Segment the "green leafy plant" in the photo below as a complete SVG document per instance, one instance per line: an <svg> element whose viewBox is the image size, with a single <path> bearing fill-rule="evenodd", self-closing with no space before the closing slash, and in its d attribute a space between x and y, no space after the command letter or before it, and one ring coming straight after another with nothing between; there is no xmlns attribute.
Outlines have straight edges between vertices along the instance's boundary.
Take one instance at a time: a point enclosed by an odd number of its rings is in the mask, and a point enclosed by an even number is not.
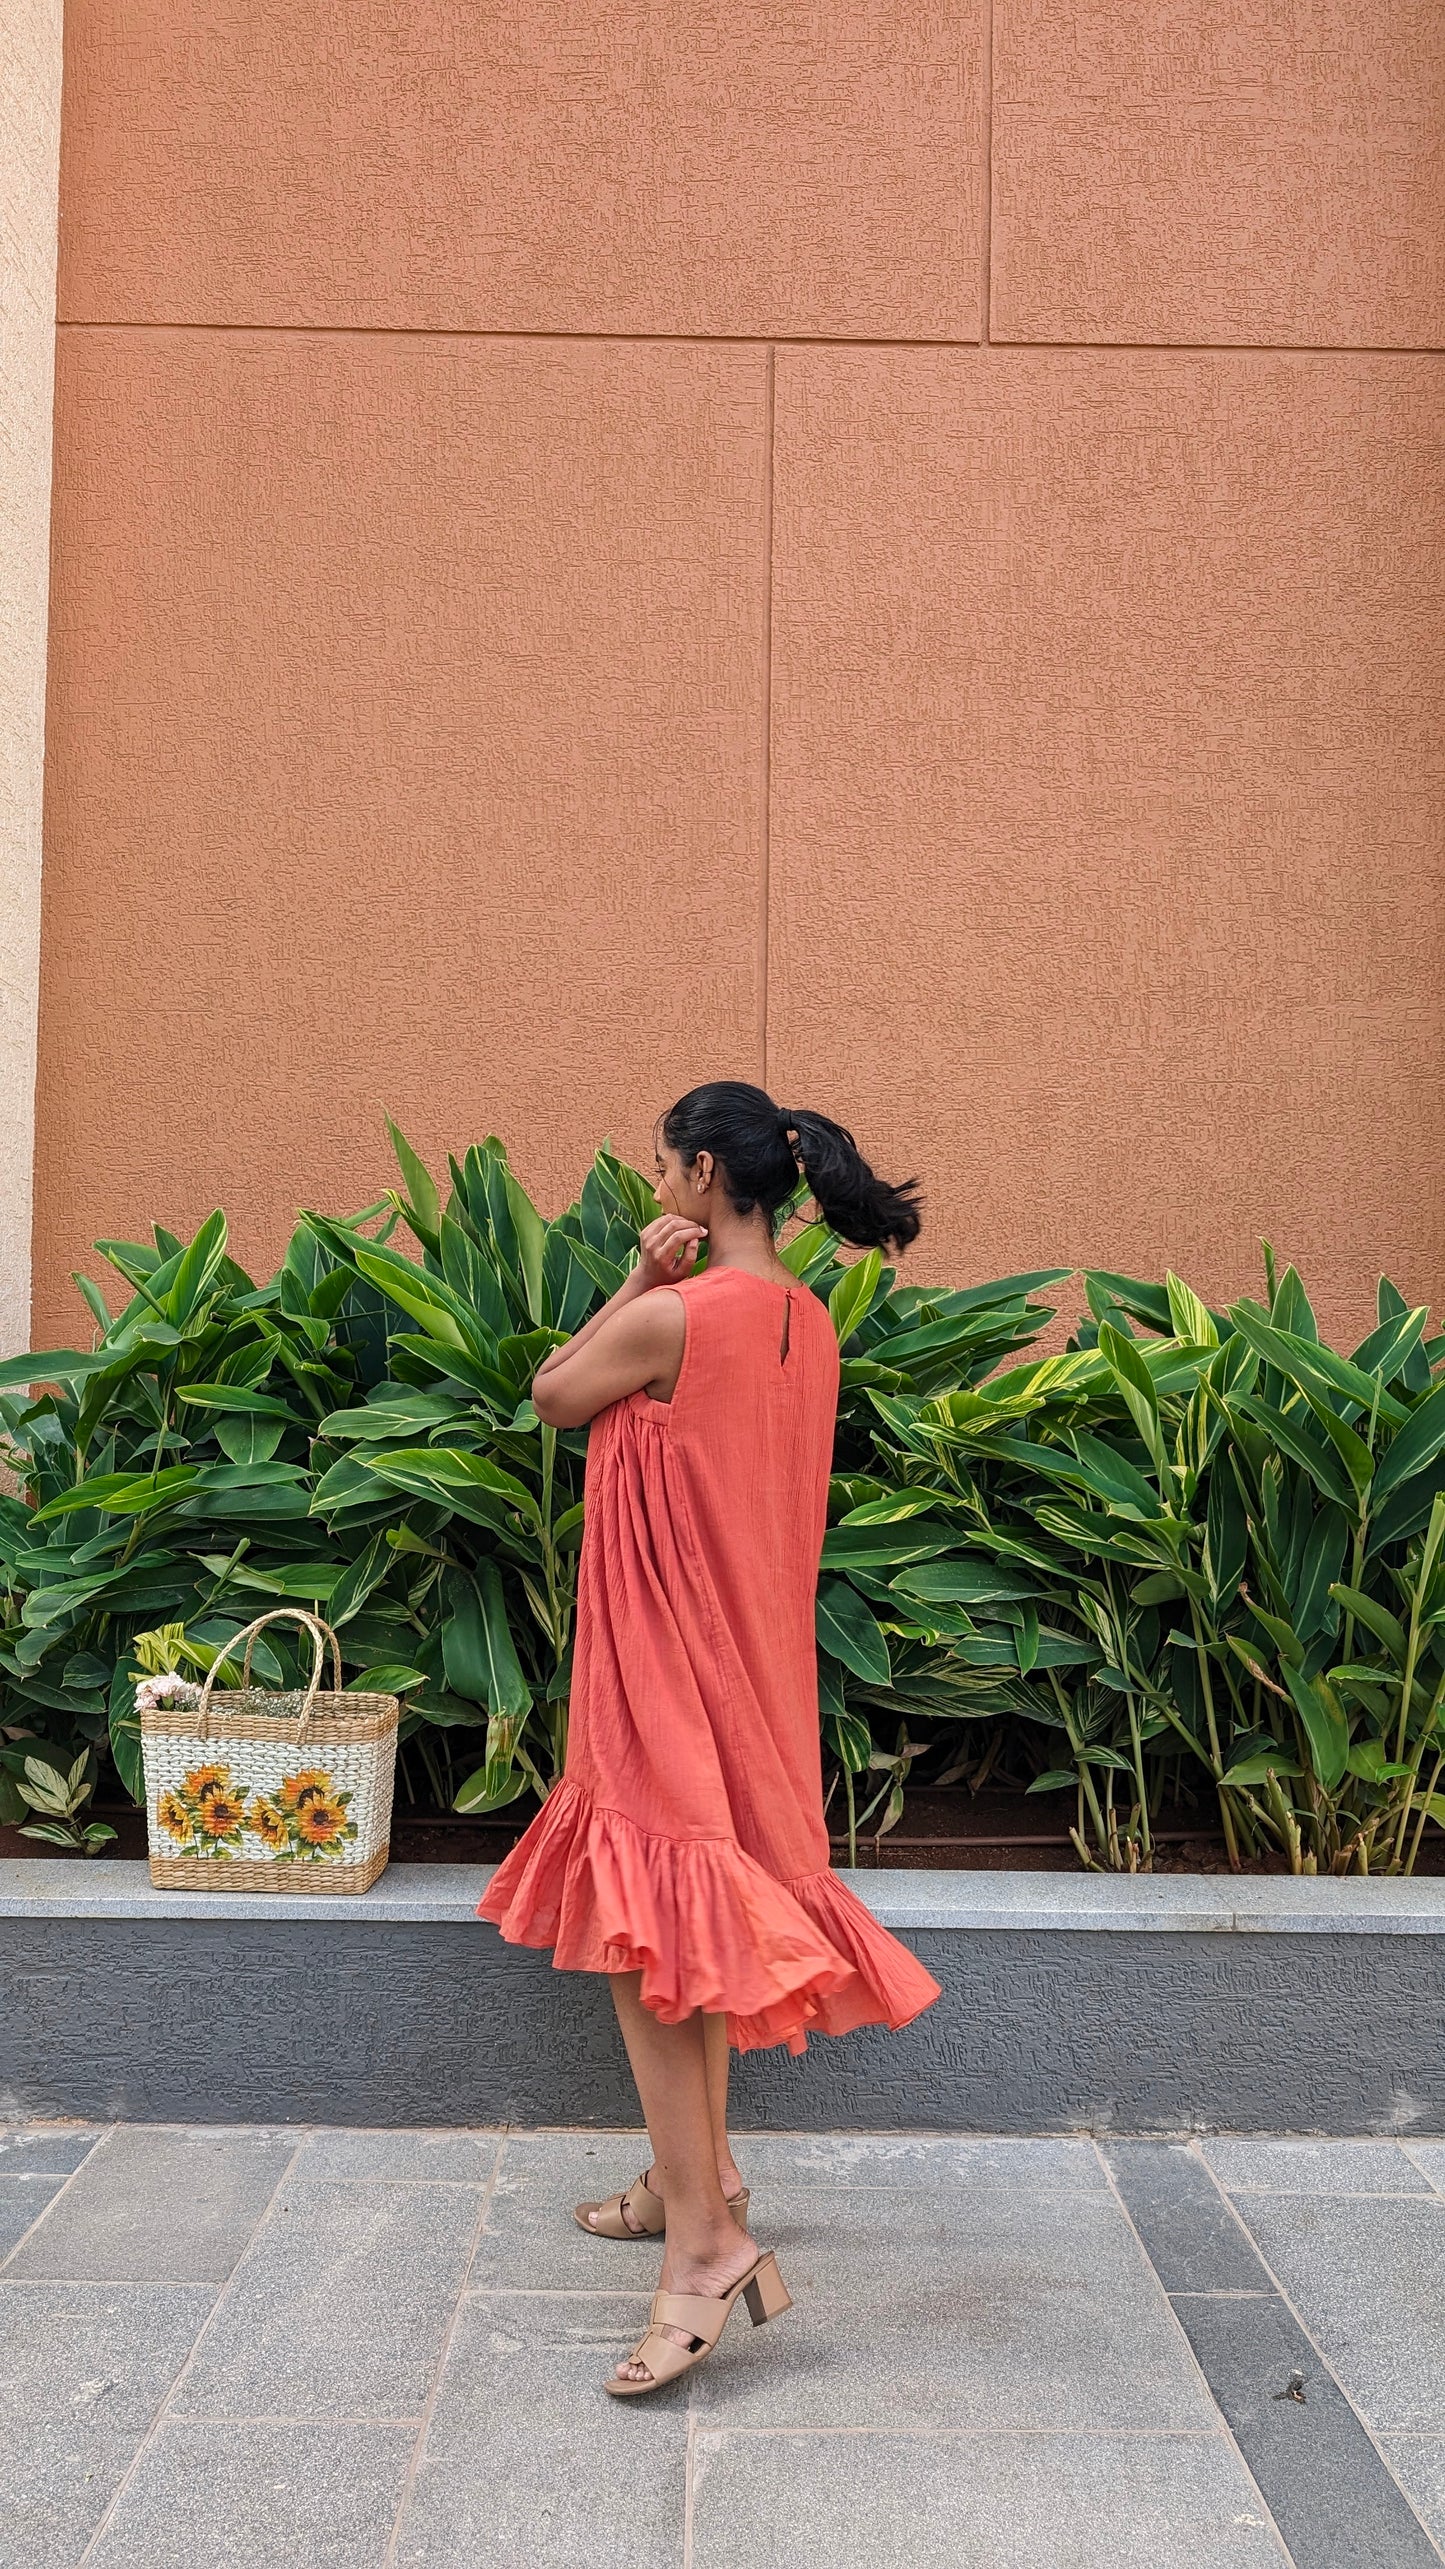
<svg viewBox="0 0 1445 2569"><path fill-rule="evenodd" d="M80 1816L94 1789L95 1773L90 1751L82 1750L65 1773L44 1757L11 1751L3 1753L15 1793L22 1805L42 1815L38 1820L20 1826L21 1835L54 1844L69 1852L94 1855L117 1837L112 1827L97 1821L83 1822Z"/></svg>
<svg viewBox="0 0 1445 2569"><path fill-rule="evenodd" d="M1086 1276L1089 1314L1066 1351L921 1400L871 1386L874 1454L890 1473L887 1487L844 1482L824 1553L822 1645L845 1672L833 1700L863 1713L916 1699L933 1719L999 1717L1053 1734L1062 1752L1043 1764L1029 1789L1075 1795L1074 1842L1084 1862L1135 1867L1153 1860L1152 1825L1164 1796L1212 1794L1233 1860L1275 1849L1297 1870L1400 1869L1414 1862L1437 1788L1445 1691L1445 1381L1436 1379L1445 1343L1424 1341L1426 1316L1382 1283L1378 1326L1348 1360L1323 1347L1298 1275L1273 1276L1269 1300L1214 1314L1181 1282ZM857 1770L881 1756L860 1722L849 1743ZM825 1578L830 1565L855 1593L847 1609Z"/></svg>
<svg viewBox="0 0 1445 2569"><path fill-rule="evenodd" d="M1213 1311L1184 1282L1087 1273L1084 1313L1064 1350L1037 1353L1067 1267L952 1290L900 1284L877 1252L855 1258L820 1224L788 1225L781 1254L828 1309L840 1342L841 1400L818 1604L820 1714L829 1775L850 1839L896 1826L910 1784L1005 1784L1071 1797L1073 1844L1087 1865L1148 1867L1165 1806L1217 1813L1231 1859L1285 1861L1297 1870L1407 1870L1445 1812L1445 1340L1385 1281L1375 1327L1348 1358L1324 1345L1299 1276L1267 1255L1265 1297ZM97 1343L0 1367L0 1416L24 1497L0 1500L0 1818L18 1818L27 1756L60 1778L108 1753L132 1794L141 1780L133 1684L142 1671L206 1671L265 1603L316 1603L340 1633L348 1682L402 1693L402 1789L483 1814L547 1793L564 1765L586 1434L543 1426L528 1396L536 1364L618 1288L657 1203L644 1177L602 1149L575 1204L547 1222L525 1194L495 1136L450 1163L447 1195L394 1127L401 1186L357 1217L304 1216L275 1278L259 1287L230 1259L219 1213L189 1242L101 1243L128 1296L115 1315L87 1281ZM263 1639L255 1658L268 1683L298 1682L294 1646Z"/></svg>

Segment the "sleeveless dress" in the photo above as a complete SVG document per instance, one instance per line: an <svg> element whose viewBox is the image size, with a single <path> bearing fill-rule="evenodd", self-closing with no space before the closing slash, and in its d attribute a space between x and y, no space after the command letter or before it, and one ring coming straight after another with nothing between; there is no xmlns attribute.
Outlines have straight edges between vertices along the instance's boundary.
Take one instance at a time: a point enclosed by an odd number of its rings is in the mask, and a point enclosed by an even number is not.
<svg viewBox="0 0 1445 2569"><path fill-rule="evenodd" d="M722 1267L679 1282L687 1327L682 1365L670 1403L636 1391L594 1417L588 1447L568 1754L563 1778L492 1881L478 1911L512 1943L553 1947L556 1968L641 1974L641 1999L665 2023L702 2009L728 2016L730 2041L741 2051L781 2043L800 2053L811 2030L840 2034L870 2022L900 2029L939 1996L938 1984L831 1871L822 1797L814 1613L836 1415L839 1361L831 1316L812 1291Z"/></svg>

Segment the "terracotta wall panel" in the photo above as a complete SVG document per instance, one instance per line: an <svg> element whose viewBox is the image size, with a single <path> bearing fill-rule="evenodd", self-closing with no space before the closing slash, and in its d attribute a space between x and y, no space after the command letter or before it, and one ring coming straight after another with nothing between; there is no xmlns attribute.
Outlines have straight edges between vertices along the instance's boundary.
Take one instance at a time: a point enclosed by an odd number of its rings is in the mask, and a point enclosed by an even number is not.
<svg viewBox="0 0 1445 2569"><path fill-rule="evenodd" d="M1429 1158L1445 1101L1445 421L1434 360L990 350L781 352L778 358L774 528L771 1071L776 1094L841 1111L892 1173L917 1166L932 1203L917 1273L967 1279L1068 1258L1154 1274L1170 1263L1211 1294L1255 1288L1261 1232L1302 1263L1334 1325L1365 1324L1380 1263L1419 1299L1445 1289L1445 1203Z"/></svg>
<svg viewBox="0 0 1445 2569"><path fill-rule="evenodd" d="M992 145L992 335L1014 340L1439 347L1445 338L1445 14L1434 0L1183 0L994 0Z"/></svg>
<svg viewBox="0 0 1445 2569"><path fill-rule="evenodd" d="M360 1205L387 1183L384 1108L428 1151L499 1128L544 1197L564 1202L603 1131L642 1151L655 1109L721 1058L755 1064L762 812L766 356L751 349L94 330L63 335L59 384L37 1209L37 1328L44 1336L76 1326L66 1275L97 1233L132 1235L156 1218L182 1231L219 1201L237 1216L239 1255L267 1262L300 1204Z"/></svg>
<svg viewBox="0 0 1445 2569"><path fill-rule="evenodd" d="M73 0L68 9L61 312L67 318L598 332L978 336L984 0L707 0L514 0L506 9L465 0L355 0L339 14L304 0Z"/></svg>

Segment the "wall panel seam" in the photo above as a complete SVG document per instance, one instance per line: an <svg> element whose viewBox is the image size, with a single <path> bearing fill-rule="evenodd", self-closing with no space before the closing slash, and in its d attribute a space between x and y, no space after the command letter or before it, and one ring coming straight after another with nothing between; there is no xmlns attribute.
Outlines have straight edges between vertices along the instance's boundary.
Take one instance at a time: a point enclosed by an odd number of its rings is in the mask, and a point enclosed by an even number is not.
<svg viewBox="0 0 1445 2569"><path fill-rule="evenodd" d="M759 1081L766 1091L769 1086L770 877L771 873L773 577L774 470L776 397L776 350L770 345L767 354L763 549L764 567L762 661L762 782L758 964L758 1027Z"/></svg>
<svg viewBox="0 0 1445 2569"><path fill-rule="evenodd" d="M982 36L982 87L981 106L983 130L980 157L982 197L980 306L980 341L987 345L991 336L991 276L993 165L993 70L994 0L981 0L984 17Z"/></svg>
<svg viewBox="0 0 1445 2569"><path fill-rule="evenodd" d="M1008 350L1040 349L1063 353L1242 354L1335 357L1345 356L1430 357L1445 355L1445 343L1386 343L1270 342L1222 340L1187 342L976 337L890 337L807 334L521 330L474 328L463 325L373 325L316 323L103 320L59 320L59 332L120 331L205 335L373 337L383 339L472 339L497 343L669 345L755 349L974 350L986 347Z"/></svg>

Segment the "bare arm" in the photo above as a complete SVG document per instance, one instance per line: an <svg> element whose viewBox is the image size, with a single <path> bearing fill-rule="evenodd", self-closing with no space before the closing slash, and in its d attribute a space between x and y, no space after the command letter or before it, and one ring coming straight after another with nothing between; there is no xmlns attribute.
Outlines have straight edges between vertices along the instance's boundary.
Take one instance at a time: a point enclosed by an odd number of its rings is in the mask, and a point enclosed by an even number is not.
<svg viewBox="0 0 1445 2569"><path fill-rule="evenodd" d="M646 1389L657 1399L670 1399L680 1367L685 1341L685 1317L677 1295L659 1290L691 1271L702 1235L698 1226L674 1215L663 1215L641 1234L639 1263L608 1303L564 1346L553 1350L539 1368L532 1385L532 1403L545 1423L562 1428L584 1425L601 1409L635 1390Z"/></svg>

